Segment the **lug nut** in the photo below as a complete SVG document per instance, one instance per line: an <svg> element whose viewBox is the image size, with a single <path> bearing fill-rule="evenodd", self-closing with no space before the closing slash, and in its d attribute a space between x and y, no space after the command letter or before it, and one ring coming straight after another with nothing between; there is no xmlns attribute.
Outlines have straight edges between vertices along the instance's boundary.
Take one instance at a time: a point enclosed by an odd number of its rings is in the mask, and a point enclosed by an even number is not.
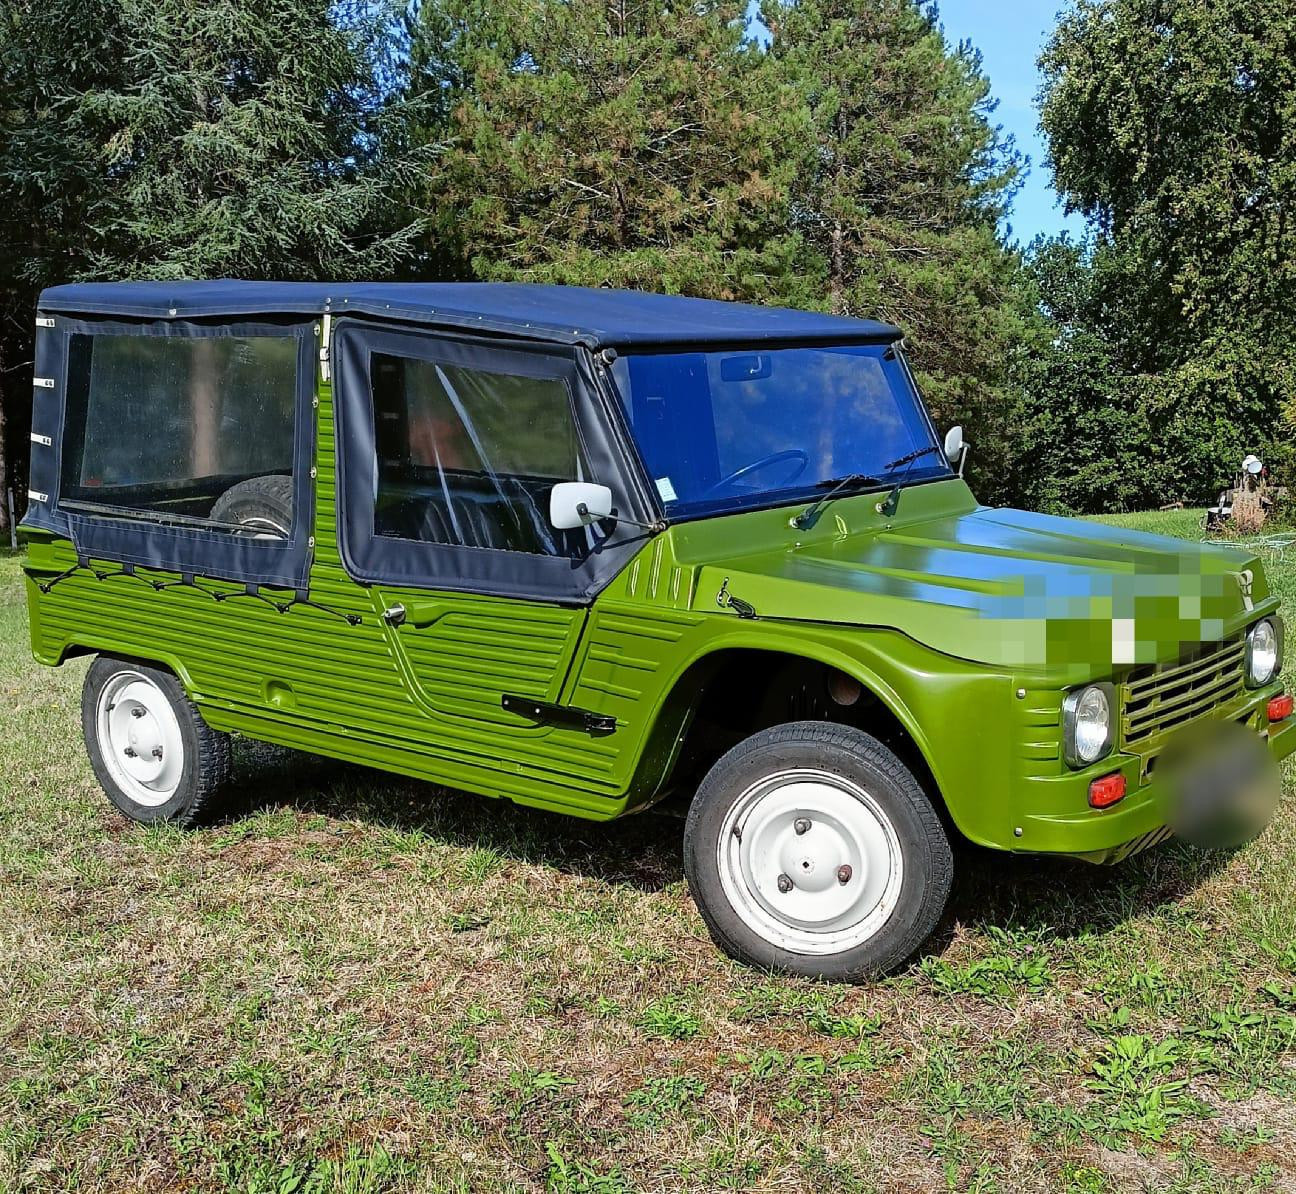
<svg viewBox="0 0 1296 1194"><path fill-rule="evenodd" d="M139 706L136 706L131 709L131 716L138 719L143 717L145 712L143 708Z"/></svg>
<svg viewBox="0 0 1296 1194"><path fill-rule="evenodd" d="M795 820L794 827L795 832L798 836L803 835L808 832L811 827L810 819L802 817Z"/></svg>
<svg viewBox="0 0 1296 1194"><path fill-rule="evenodd" d="M127 746L124 750L124 755L129 758L133 758L137 757L137 752L133 747Z"/></svg>
<svg viewBox="0 0 1296 1194"><path fill-rule="evenodd" d="M839 883L845 885L850 881L853 875L853 868L848 864L842 864L837 870L837 876Z"/></svg>
<svg viewBox="0 0 1296 1194"><path fill-rule="evenodd" d="M163 749L160 745L153 748L151 753L154 758L160 761L163 757Z"/></svg>
<svg viewBox="0 0 1296 1194"><path fill-rule="evenodd" d="M791 891L793 887L793 883L789 876L782 872L778 877L777 882L778 889L781 893L785 894Z"/></svg>

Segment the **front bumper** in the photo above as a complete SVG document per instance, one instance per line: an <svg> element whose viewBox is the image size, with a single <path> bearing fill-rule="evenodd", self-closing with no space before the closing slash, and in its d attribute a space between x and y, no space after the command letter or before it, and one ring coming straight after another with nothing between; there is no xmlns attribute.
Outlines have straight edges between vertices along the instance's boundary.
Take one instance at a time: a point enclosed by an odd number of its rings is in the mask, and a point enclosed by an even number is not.
<svg viewBox="0 0 1296 1194"><path fill-rule="evenodd" d="M1118 862L1171 836L1165 825L1155 772L1149 765L1149 754L1116 753L1087 770L1029 781L1038 798L1025 801L1025 807L1056 809L1063 806L1080 810L1073 812L1045 812L1019 816L1014 845L1021 852L1064 854L1101 864ZM1268 698L1281 690L1276 688L1260 697L1250 696L1246 708L1228 716L1253 726L1266 737L1271 756L1278 762L1296 751L1296 715L1274 725L1261 724ZM1120 771L1125 777L1128 795L1118 804L1104 811L1088 808L1088 786L1093 779Z"/></svg>

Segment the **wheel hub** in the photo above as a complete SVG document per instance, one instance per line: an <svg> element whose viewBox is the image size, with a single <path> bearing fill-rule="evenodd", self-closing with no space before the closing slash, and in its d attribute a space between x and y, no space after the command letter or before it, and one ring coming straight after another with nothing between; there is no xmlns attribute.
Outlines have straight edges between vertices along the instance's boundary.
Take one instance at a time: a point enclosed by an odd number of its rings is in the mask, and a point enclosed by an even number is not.
<svg viewBox="0 0 1296 1194"><path fill-rule="evenodd" d="M153 808L165 803L175 794L183 772L183 742L178 721L165 694L148 678L138 673L122 672L111 679L99 695L96 721L100 753L124 793L141 805Z"/></svg>
<svg viewBox="0 0 1296 1194"><path fill-rule="evenodd" d="M903 866L896 830L873 797L857 784L841 776L813 769L772 774L745 792L731 808L720 841L718 862L722 884L737 912L750 927L781 948L803 953L832 953L853 947L873 935L887 921L898 899Z"/></svg>

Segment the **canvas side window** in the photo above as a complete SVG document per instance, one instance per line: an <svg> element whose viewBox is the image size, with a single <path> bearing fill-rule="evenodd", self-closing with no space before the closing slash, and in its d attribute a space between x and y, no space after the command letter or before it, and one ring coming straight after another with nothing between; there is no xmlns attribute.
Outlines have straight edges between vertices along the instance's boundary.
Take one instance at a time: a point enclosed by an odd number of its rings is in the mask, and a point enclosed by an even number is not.
<svg viewBox="0 0 1296 1194"><path fill-rule="evenodd" d="M373 533L380 536L464 547L488 548L554 556L579 554L585 537L554 531L547 516L549 494L555 481L594 480L580 442L567 383L561 379L515 375L375 352L370 359L378 475Z"/></svg>
<svg viewBox="0 0 1296 1194"><path fill-rule="evenodd" d="M69 508L135 516L152 521L234 532L244 528L221 513L230 503L220 501L233 487L252 478L293 475L298 343L290 337L100 335L73 334L69 348L66 431L64 442L60 502Z"/></svg>

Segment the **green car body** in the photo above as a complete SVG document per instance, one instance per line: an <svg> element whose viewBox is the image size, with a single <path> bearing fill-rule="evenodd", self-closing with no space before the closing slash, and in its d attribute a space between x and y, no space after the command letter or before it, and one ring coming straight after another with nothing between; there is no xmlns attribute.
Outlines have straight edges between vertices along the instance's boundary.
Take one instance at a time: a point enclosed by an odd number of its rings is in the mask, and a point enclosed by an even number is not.
<svg viewBox="0 0 1296 1194"><path fill-rule="evenodd" d="M848 726L894 753L948 827L983 847L1112 862L1170 836L1156 765L1168 741L1201 722L1240 722L1264 740L1276 760L1296 750L1296 718L1270 719L1269 701L1282 691L1276 674L1258 686L1248 684L1248 631L1267 618L1282 630L1260 560L1228 547L1172 540L1088 522L982 507L944 456L921 477L853 477L806 518L806 495L670 520L650 501L630 509L653 517L587 599L470 590L472 586L361 577L347 551L343 406L305 328L301 360L315 373L306 418L311 457L306 581L299 592L94 555L41 517L24 524L32 650L44 665L87 654L152 666L173 675L207 727L594 821L630 814L676 792L688 796L726 751L766 729L823 722ZM1108 685L1114 704L1109 751L1086 767L1068 751L1063 711L1069 696L1096 682ZM918 928L880 959L860 956L835 972L808 964L803 973L855 975L900 961L933 926L945 899L938 891ZM1126 794L1109 808L1091 805L1091 783L1121 774ZM798 969L796 952L767 955L716 936L734 955ZM610 394L616 353L578 355ZM743 379L768 375L766 357L739 356ZM883 368L901 370L893 329ZM613 398L597 417L619 423ZM328 320L313 335L328 350Z"/></svg>
<svg viewBox="0 0 1296 1194"><path fill-rule="evenodd" d="M154 661L173 669L212 727L537 807L602 820L641 808L669 789L679 748L712 680L735 652L767 652L771 665L802 659L839 670L857 681L915 743L957 828L975 843L1000 849L1111 858L1156 834L1165 823L1143 769L1161 743L1157 735L1079 771L1062 759L1061 706L1065 691L1084 681L1112 677L1109 654L1084 658L1082 641L1052 669L1020 667L1022 627L1045 624L967 614L958 595L1022 589L1021 578L1088 569L1128 577L1138 565L1168 579L1203 574L1221 577L1214 613L1225 641L1277 607L1259 562L1229 550L1051 517L981 508L960 478L913 488L891 519L878 514L876 494L843 498L812 530L793 532L786 509L755 511L676 526L653 538L588 608L358 584L348 577L336 547L330 390L320 386L313 600L366 618L360 627L310 609L288 617L254 600L217 603L181 584L159 591L85 571L42 595L36 580L76 565L71 544L30 531L28 595L34 657L49 665L91 651ZM504 691L615 717L616 732L597 737L576 726L538 725L499 707ZM1264 705L1280 686L1246 690L1238 685L1209 715L1251 721L1265 733ZM1132 795L1112 810L1090 809L1086 794L1092 777L1123 770ZM1179 618L1160 619L1159 662L1177 664ZM1269 736L1276 758L1296 750L1296 722ZM755 607L755 619L716 604L726 580L729 592ZM1250 611L1231 576L1246 568L1254 574ZM398 629L375 615L401 602L412 614Z"/></svg>

